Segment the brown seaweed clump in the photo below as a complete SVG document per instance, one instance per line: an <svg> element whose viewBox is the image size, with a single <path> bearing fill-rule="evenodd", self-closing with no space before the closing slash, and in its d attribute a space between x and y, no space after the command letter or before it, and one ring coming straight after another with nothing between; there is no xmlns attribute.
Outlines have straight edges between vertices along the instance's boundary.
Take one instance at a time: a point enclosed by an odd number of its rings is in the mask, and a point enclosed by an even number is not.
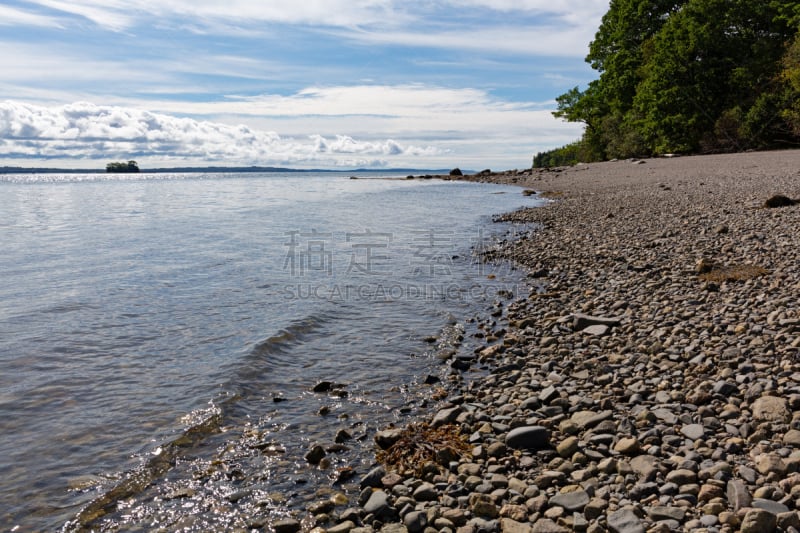
<svg viewBox="0 0 800 533"><path fill-rule="evenodd" d="M421 476L425 468L432 463L443 466L466 455L470 451L470 447L465 436L457 425L449 424L433 427L426 423L412 423L405 428L397 441L387 449L377 452L376 459L381 463L399 473L414 472L416 476Z"/></svg>
<svg viewBox="0 0 800 533"><path fill-rule="evenodd" d="M774 195L765 201L764 206L766 208L773 208L786 207L795 205L799 202L783 195Z"/></svg>
<svg viewBox="0 0 800 533"><path fill-rule="evenodd" d="M719 283L727 281L744 281L768 274L768 271L763 267L755 265L748 265L743 265L719 266L716 265L711 269L701 273L700 278L708 282L714 282Z"/></svg>

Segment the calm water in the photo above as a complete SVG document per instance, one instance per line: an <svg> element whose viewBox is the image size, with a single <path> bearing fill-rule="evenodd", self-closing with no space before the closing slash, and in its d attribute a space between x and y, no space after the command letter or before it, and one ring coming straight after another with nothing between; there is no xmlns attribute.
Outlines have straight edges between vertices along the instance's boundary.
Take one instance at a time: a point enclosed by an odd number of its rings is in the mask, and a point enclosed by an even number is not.
<svg viewBox="0 0 800 533"><path fill-rule="evenodd" d="M436 355L469 327L468 318L492 303L501 289L519 289L511 272L478 262L472 252L506 229L489 223L491 215L534 203L515 188L451 182L348 178L340 175L194 175L112 176L0 176L0 272L0 529L22 531L91 528L136 530L260 526L255 516L267 517L304 507L320 484L351 494L337 472L350 467L361 474L369 465L370 440L376 428L425 409L423 377L442 372ZM327 468L310 467L302 458L311 443L331 443L342 428L353 438ZM323 379L342 387L316 394L310 390Z"/></svg>

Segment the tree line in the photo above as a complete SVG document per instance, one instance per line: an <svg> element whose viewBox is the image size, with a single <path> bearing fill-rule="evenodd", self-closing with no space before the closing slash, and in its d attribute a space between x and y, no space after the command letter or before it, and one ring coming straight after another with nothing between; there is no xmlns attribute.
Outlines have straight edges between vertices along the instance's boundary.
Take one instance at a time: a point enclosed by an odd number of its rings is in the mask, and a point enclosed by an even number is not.
<svg viewBox="0 0 800 533"><path fill-rule="evenodd" d="M600 75L583 90L576 87L558 97L554 117L586 125L582 138L573 144L536 155L533 165L538 167L571 164L576 162L679 153L713 153L800 146L800 2L785 0L612 0L590 47L586 60Z"/></svg>

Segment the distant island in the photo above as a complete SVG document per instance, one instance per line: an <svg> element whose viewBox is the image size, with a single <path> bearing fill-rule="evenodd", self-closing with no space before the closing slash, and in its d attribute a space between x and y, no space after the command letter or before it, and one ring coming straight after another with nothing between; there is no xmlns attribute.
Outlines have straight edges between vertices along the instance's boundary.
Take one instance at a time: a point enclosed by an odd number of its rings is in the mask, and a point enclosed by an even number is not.
<svg viewBox="0 0 800 533"><path fill-rule="evenodd" d="M106 173L139 173L140 170L136 161L132 160L126 162L111 162L106 165Z"/></svg>

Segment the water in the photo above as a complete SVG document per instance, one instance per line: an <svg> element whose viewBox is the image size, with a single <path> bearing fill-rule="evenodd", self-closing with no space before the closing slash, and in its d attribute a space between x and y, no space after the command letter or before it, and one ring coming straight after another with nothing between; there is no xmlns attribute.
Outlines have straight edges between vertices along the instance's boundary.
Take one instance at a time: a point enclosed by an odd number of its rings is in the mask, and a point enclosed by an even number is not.
<svg viewBox="0 0 800 533"><path fill-rule="evenodd" d="M480 264L472 252L504 228L489 224L490 216L536 202L515 188L466 183L393 179L350 179L342 175L280 174L180 175L140 176L71 175L5 176L0 184L0 272L0 529L26 531L91 528L149 530L157 524L167 530L260 526L253 516L269 518L305 506L321 483L350 494L352 490L337 472L364 471L371 461L370 439L377 428L424 411L432 387L420 382L426 375L443 373L436 351L457 349L470 317L520 281L498 266ZM342 428L354 439L331 455L329 468L310 467L302 458L311 443L331 443ZM315 393L311 389L322 380L335 383L333 390Z"/></svg>

